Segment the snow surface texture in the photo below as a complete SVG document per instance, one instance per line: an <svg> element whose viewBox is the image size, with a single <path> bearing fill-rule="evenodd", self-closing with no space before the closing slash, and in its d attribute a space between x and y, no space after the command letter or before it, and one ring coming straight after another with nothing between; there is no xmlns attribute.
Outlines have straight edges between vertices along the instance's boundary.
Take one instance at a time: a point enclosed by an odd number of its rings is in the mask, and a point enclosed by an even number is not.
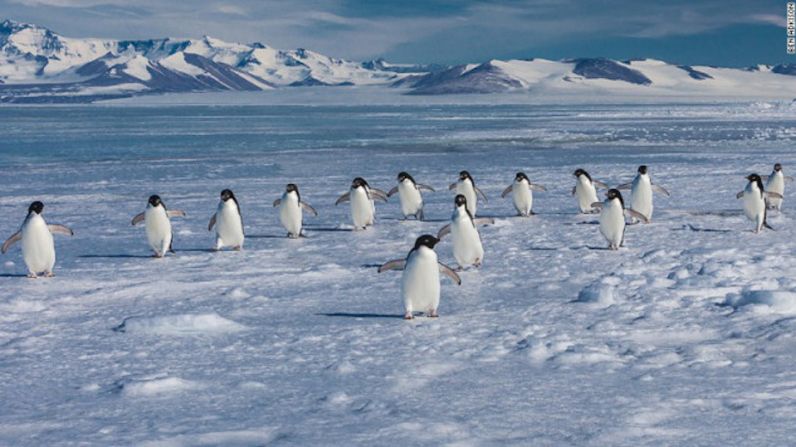
<svg viewBox="0 0 796 447"><path fill-rule="evenodd" d="M540 59L502 61L498 60L447 67L436 65L396 65L380 60L359 63L326 56L306 49L278 50L259 43L245 44L227 42L207 36L200 39L156 39L132 41L68 38L40 26L6 20L0 23L0 101L13 103L88 102L153 93L208 91L260 91L281 87L356 86L376 85L398 87L405 93L429 95L511 92L532 98L561 94L579 98L597 95L605 98L676 97L780 99L796 97L796 64L761 65L745 69L678 65L651 59L623 61L595 58L555 61Z"/></svg>
<svg viewBox="0 0 796 447"><path fill-rule="evenodd" d="M48 221L72 226L74 238L57 237L56 278L28 280L18 248L3 257L0 267L0 445L627 445L790 445L796 434L796 304L796 236L787 192L782 214L771 214L773 230L754 235L735 198L749 172L769 173L774 161L796 169L794 111L790 104L760 103L715 105L539 106L232 106L0 108L0 176L5 190L0 200L0 228L5 237L17 229L31 200L42 199ZM377 264L406 254L419 234L436 232L450 217L452 196L444 187L467 168L490 200L478 210L498 221L481 230L486 252L483 268L463 272L460 288L443 279L440 318L403 321L398 272L376 274ZM580 216L569 193L577 166L612 186L629 180L640 163L649 165L652 178L672 191L672 198L657 197L653 224L628 227L625 249L608 252L594 216ZM377 205L377 224L365 232L351 232L347 207L331 205L359 174L375 187L389 190L401 169L440 191L426 195L428 222L400 221L398 200ZM176 256L150 259L143 229L129 224L154 192L171 208L186 210L188 218L174 220ZM221 188L232 187L240 201L248 236L244 252L212 253L213 235L205 230ZM288 240L271 205L289 181L299 184L303 198L320 212L319 218L306 217L307 239ZM498 197L520 169L549 192L535 194L535 217L517 218L510 200ZM453 263L449 240L437 248L441 262Z"/></svg>

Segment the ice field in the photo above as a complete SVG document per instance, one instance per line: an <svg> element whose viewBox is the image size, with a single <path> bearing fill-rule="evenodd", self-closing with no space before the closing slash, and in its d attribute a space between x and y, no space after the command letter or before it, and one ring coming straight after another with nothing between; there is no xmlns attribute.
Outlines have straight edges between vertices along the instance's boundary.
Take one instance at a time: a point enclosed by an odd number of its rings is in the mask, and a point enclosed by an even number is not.
<svg viewBox="0 0 796 447"><path fill-rule="evenodd" d="M778 161L788 175L796 174L796 105L787 103L560 105L485 104L403 103L399 105L161 105L129 103L73 107L0 107L0 236L4 240L18 229L32 200L43 200L45 220L74 228L74 238L56 235L56 278L28 280L18 245L0 259L0 445L258 446L263 445L620 445L790 445L796 435L796 207L787 188L782 212L769 215L774 230L754 234L735 197L751 172L767 175ZM490 201L479 205L479 215L495 217L497 223L480 229L486 256L481 269L461 272L461 287L443 277L440 318L404 321L399 272L376 273L380 263L405 256L421 233L436 233L451 217L453 194L446 188L463 168L469 170ZM639 164L649 165L652 179L672 192L671 198L656 196L652 224L628 226L624 249L608 252L594 216L579 215L571 191L578 166L611 186L631 180ZM425 194L427 222L401 221L397 197L377 207L377 224L366 231L352 233L348 205L333 206L356 175L387 191L402 169L438 191ZM129 225L156 192L169 208L186 210L187 219L173 219L175 255L153 260L143 228ZM247 235L243 252L209 252L214 241L206 226L224 187L236 191ZM306 239L287 240L272 203L292 181L321 216L305 216ZM534 194L535 216L521 219L501 193L519 169L549 190ZM453 264L450 239L436 247L441 261Z"/></svg>

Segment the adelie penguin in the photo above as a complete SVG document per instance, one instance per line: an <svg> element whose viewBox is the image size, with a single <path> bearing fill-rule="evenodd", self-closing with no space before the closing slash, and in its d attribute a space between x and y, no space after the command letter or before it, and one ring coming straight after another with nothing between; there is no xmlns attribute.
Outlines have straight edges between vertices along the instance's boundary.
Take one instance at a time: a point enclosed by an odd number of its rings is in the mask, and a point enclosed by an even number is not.
<svg viewBox="0 0 796 447"><path fill-rule="evenodd" d="M546 191L546 187L531 182L525 173L519 172L515 175L514 183L506 188L500 197L506 197L511 192L514 206L519 216L527 217L534 214L533 209L533 191Z"/></svg>
<svg viewBox="0 0 796 447"><path fill-rule="evenodd" d="M461 279L451 268L439 262L434 247L440 240L431 235L421 235L416 241L414 246L405 259L398 259L389 261L380 266L378 270L379 273L390 270L402 270L401 293L404 302L405 312L405 319L414 319L414 312L423 312L430 317L437 317L440 298L440 272L452 279L457 285L461 285Z"/></svg>
<svg viewBox="0 0 796 447"><path fill-rule="evenodd" d="M627 214L643 222L648 223L647 217L633 209L625 209L623 197L618 189L609 189L606 194L606 200L603 202L596 202L592 204L593 208L601 210L599 220L601 233L608 242L610 250L618 250L624 243L624 237L626 226L625 215Z"/></svg>
<svg viewBox="0 0 796 447"><path fill-rule="evenodd" d="M371 188L365 179L357 176L352 182L349 192L340 196L335 203L336 205L350 200L350 211L354 230L361 230L374 224L375 218L375 207L374 200L377 199L387 203L387 195L385 192L375 188Z"/></svg>
<svg viewBox="0 0 796 447"><path fill-rule="evenodd" d="M245 237L240 208L237 200L233 192L228 189L224 189L220 194L220 200L216 212L211 218L208 225L208 231L212 231L214 226L216 229L216 240L214 249L218 251L226 247L230 247L237 251L242 250Z"/></svg>
<svg viewBox="0 0 796 447"><path fill-rule="evenodd" d="M494 224L494 219L490 218L474 218L466 206L467 200L464 195L458 194L454 200L455 208L451 218L451 223L444 226L438 233L437 238L441 239L446 235L450 234L453 242L453 254L461 270L470 266L479 267L483 261L484 252L480 236L476 225L481 225Z"/></svg>
<svg viewBox="0 0 796 447"><path fill-rule="evenodd" d="M477 203L479 194L485 203L488 202L485 194L476 186L472 177L468 171L464 170L459 173L459 178L457 182L453 183L449 186L449 190L455 190L456 194L461 194L467 199L467 207L471 215L475 217L477 210Z"/></svg>
<svg viewBox="0 0 796 447"><path fill-rule="evenodd" d="M598 203L597 192L597 188L608 189L607 185L602 182L595 180L584 170L579 168L575 170L573 174L576 178L576 184L572 189L572 195L576 197L578 204L581 213L593 213L597 211L592 205L594 203Z"/></svg>
<svg viewBox="0 0 796 447"><path fill-rule="evenodd" d="M318 217L317 211L307 203L301 200L299 190L297 185L291 183L286 185L286 189L281 198L274 201L272 206L279 207L279 214L280 222L287 231L289 238L298 238L302 236L303 220L303 209Z"/></svg>
<svg viewBox="0 0 796 447"><path fill-rule="evenodd" d="M132 225L134 226L141 222L145 222L146 233L148 242L151 248L154 252L154 257L163 257L168 252L173 252L172 245L173 241L172 228L170 220L171 217L185 217L185 212L180 210L167 210L165 205L157 194L149 197L147 206L145 211L135 216L132 220Z"/></svg>
<svg viewBox="0 0 796 447"><path fill-rule="evenodd" d="M748 183L745 189L737 194L735 198L743 200L743 205L744 213L748 219L754 222L755 226L754 232L759 233L763 227L773 229L767 222L767 201L772 198L777 199L782 199L782 195L774 192L767 192L764 188L761 177L757 174L752 174L746 177Z"/></svg>
<svg viewBox="0 0 796 447"><path fill-rule="evenodd" d="M630 208L646 216L651 221L653 213L653 191L668 197L670 196L668 191L662 187L653 183L648 173L648 168L645 164L638 167L637 174L631 183L625 183L616 187L620 190L625 190L629 189L631 191L630 204ZM634 223L637 220L633 218Z"/></svg>
<svg viewBox="0 0 796 447"><path fill-rule="evenodd" d="M785 183L786 181L793 182L793 177L784 175L781 163L776 163L771 174L766 178L765 190L769 192L776 193L783 196L783 198L769 197L768 204L769 209L781 210L782 203L784 198Z"/></svg>
<svg viewBox="0 0 796 447"><path fill-rule="evenodd" d="M21 229L8 238L4 243L1 250L4 255L16 242L21 241L23 259L29 271L28 278L37 278L40 273L49 278L54 276L53 269L56 257L53 234L74 235L73 231L68 227L58 224L47 224L42 216L44 206L42 202L36 201L29 206L27 215L22 224Z"/></svg>
<svg viewBox="0 0 796 447"><path fill-rule="evenodd" d="M424 216L423 211L423 199L421 193L422 190L433 192L435 191L432 187L422 184L418 184L411 175L405 172L400 172L397 177L398 185L392 188L387 194L388 198L398 193L402 214L406 220L409 216L413 216L418 220L423 220Z"/></svg>

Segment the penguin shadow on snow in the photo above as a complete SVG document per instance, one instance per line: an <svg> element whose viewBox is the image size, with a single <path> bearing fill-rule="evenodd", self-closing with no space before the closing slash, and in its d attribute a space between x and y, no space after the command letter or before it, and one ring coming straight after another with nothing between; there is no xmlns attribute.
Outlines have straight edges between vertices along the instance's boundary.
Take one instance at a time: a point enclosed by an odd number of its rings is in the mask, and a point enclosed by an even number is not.
<svg viewBox="0 0 796 447"><path fill-rule="evenodd" d="M672 231L687 231L700 232L721 233L730 233L734 230L726 229L704 228L697 227L690 223L684 225L680 228L672 229Z"/></svg>
<svg viewBox="0 0 796 447"><path fill-rule="evenodd" d="M299 238L289 238L286 234L278 235L248 235L247 233L246 238L257 239L283 239L287 240L294 239L302 239L307 237L308 236L302 234Z"/></svg>
<svg viewBox="0 0 796 447"><path fill-rule="evenodd" d="M405 318L403 314L389 314L367 313L361 313L339 312L335 312L331 313L321 313L315 314L319 316L333 317L356 318L380 318L401 319Z"/></svg>
<svg viewBox="0 0 796 447"><path fill-rule="evenodd" d="M349 228L329 227L305 227L305 229L309 232L347 232L349 233L353 231L353 230Z"/></svg>
<svg viewBox="0 0 796 447"><path fill-rule="evenodd" d="M144 259L148 258L155 259L155 257L151 254L146 255L144 254L90 254L86 255L81 255L77 256L78 258L93 259L134 259L139 258Z"/></svg>

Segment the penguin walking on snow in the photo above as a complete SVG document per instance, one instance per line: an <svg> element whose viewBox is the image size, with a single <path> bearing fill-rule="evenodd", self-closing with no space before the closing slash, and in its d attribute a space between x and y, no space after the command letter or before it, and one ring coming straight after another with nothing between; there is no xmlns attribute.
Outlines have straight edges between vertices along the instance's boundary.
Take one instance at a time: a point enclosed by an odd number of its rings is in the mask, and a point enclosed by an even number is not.
<svg viewBox="0 0 796 447"><path fill-rule="evenodd" d="M145 224L147 239L150 246L154 252L154 257L163 257L168 252L174 252L172 248L173 238L170 217L185 217L185 212L180 210L167 210L165 205L157 194L149 197L147 206L145 211L135 216L132 220L132 225L134 226L143 221Z"/></svg>
<svg viewBox="0 0 796 447"><path fill-rule="evenodd" d="M414 246L405 259L398 259L389 261L380 266L378 270L379 273L390 270L402 270L401 294L404 301L405 313L404 319L413 319L415 311L425 312L428 317L437 318L440 298L440 272L452 279L457 285L461 285L461 279L451 268L439 262L434 247L440 240L431 235L421 235L416 241Z"/></svg>
<svg viewBox="0 0 796 447"><path fill-rule="evenodd" d="M644 215L651 221L653 210L653 191L668 197L670 196L669 192L664 188L652 182L648 172L648 168L645 164L638 167L637 174L631 183L627 183L617 186L617 189L621 190L631 189L630 208ZM637 220L632 218L634 222Z"/></svg>
<svg viewBox="0 0 796 447"><path fill-rule="evenodd" d="M600 209L600 216L599 221L601 234L605 237L609 245L609 250L618 250L624 243L624 237L626 226L625 213L647 224L648 220L644 215L633 209L625 209L622 195L618 189L609 189L606 194L606 200L603 202L598 202L591 204L594 209Z"/></svg>
<svg viewBox="0 0 796 447"><path fill-rule="evenodd" d="M47 224L42 216L44 206L42 202L36 201L29 206L27 215L20 229L5 241L0 251L4 254L17 242L21 241L23 258L29 272L28 278L37 278L40 273L49 278L54 276L53 269L56 258L53 234L60 234L73 236L74 232L66 226L58 224Z"/></svg>
<svg viewBox="0 0 796 447"><path fill-rule="evenodd" d="M576 197L579 206L580 212L586 214L599 211L592 207L592 203L598 203L597 192L597 188L609 189L605 183L593 179L585 170L579 168L572 173L577 179L576 184L572 190L572 195Z"/></svg>
<svg viewBox="0 0 796 447"><path fill-rule="evenodd" d="M216 212L211 218L208 225L208 231L212 231L214 225L216 229L216 241L214 249L217 251L225 247L231 247L237 251L242 250L245 237L240 208L237 200L233 192L228 189L223 189L220 195L220 200Z"/></svg>
<svg viewBox="0 0 796 447"><path fill-rule="evenodd" d="M405 172L400 172L397 177L398 185L392 188L386 195L390 197L397 193L399 196L401 211L406 220L409 216L413 216L418 220L423 220L424 216L423 211L423 199L420 191L423 190L434 192L435 190L430 186L416 183L413 177L409 174Z"/></svg>
<svg viewBox="0 0 796 447"><path fill-rule="evenodd" d="M782 199L782 195L778 193L765 191L761 177L757 174L752 174L746 177L748 183L745 189L736 195L736 199L742 199L744 212L747 218L755 223L754 233L759 233L763 227L773 229L767 222L767 201L771 198Z"/></svg>
<svg viewBox="0 0 796 447"><path fill-rule="evenodd" d="M472 177L468 171L464 170L459 173L459 178L457 182L453 183L449 186L449 190L455 190L456 194L462 195L466 198L468 210L472 216L476 216L478 196L480 196L486 204L487 203L487 199L484 193L476 186Z"/></svg>
<svg viewBox="0 0 796 447"><path fill-rule="evenodd" d="M371 188L365 179L357 176L352 182L350 190L338 198L335 205L348 201L350 202L350 210L354 231L366 229L366 227L374 224L375 220L375 199L387 202L387 194L383 191L375 188Z"/></svg>
<svg viewBox="0 0 796 447"><path fill-rule="evenodd" d="M515 208L520 216L526 217L534 214L532 207L533 205L533 191L546 191L545 187L539 184L531 183L526 174L522 172L518 172L515 177L514 183L506 188L500 197L506 197L510 192L512 195L513 203Z"/></svg>
<svg viewBox="0 0 796 447"><path fill-rule="evenodd" d="M286 189L281 198L277 199L273 202L273 207L279 207L279 217L281 223L288 233L288 238L297 238L302 236L303 220L303 209L318 217L317 211L307 203L302 201L297 185L291 183L286 185Z"/></svg>
<svg viewBox="0 0 796 447"><path fill-rule="evenodd" d="M455 208L451 219L451 223L444 226L438 233L437 238L442 239L445 235L450 234L453 242L453 254L459 266L459 270L470 266L479 267L483 261L484 252L480 236L476 225L481 225L494 224L494 219L490 218L474 218L466 206L467 200L464 195L460 194L455 197Z"/></svg>
<svg viewBox="0 0 796 447"><path fill-rule="evenodd" d="M772 172L769 176L765 176L767 181L765 185L765 189L766 191L779 194L783 198L769 197L768 204L769 209L775 209L780 212L784 197L785 181L793 182L793 177L784 175L781 163L776 163Z"/></svg>

